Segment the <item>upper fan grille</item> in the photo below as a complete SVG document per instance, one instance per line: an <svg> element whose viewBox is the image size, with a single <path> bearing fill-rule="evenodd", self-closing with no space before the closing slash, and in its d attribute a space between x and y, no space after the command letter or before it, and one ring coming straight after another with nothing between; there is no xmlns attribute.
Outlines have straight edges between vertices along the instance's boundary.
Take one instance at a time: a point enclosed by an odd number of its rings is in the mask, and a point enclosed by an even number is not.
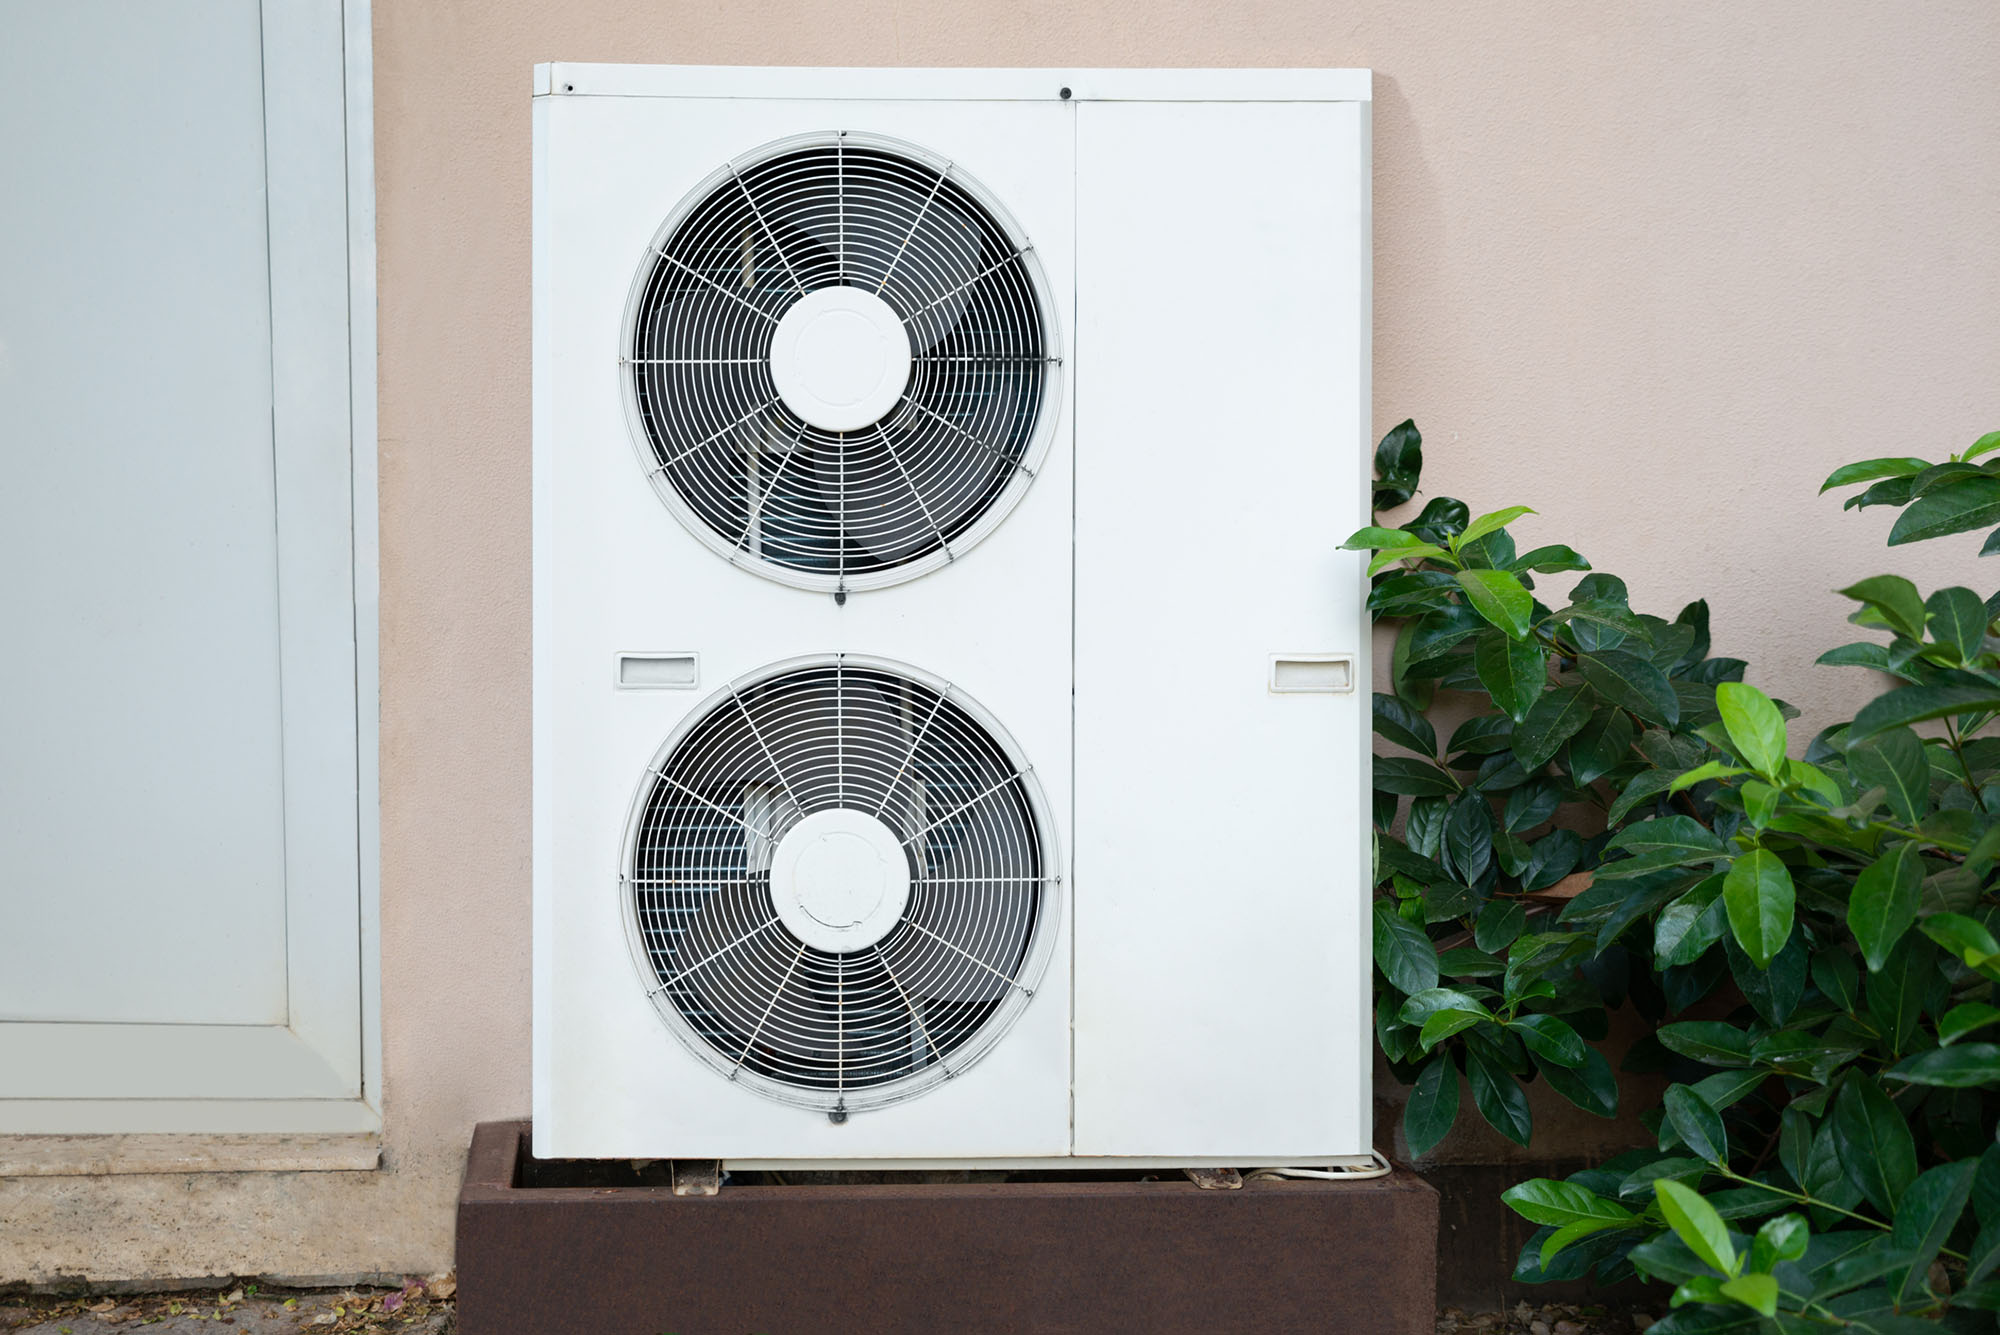
<svg viewBox="0 0 2000 1335"><path fill-rule="evenodd" d="M637 278L628 311L623 358L635 435L654 487L697 536L731 559L794 586L830 589L876 587L912 577L962 553L1004 515L1031 481L1053 419L1061 359L1045 281L1030 246L996 203L954 165L911 145L845 131L786 141L728 165L697 189L660 231ZM811 425L782 399L771 366L773 334L787 310L807 294L844 286L881 299L908 336L908 386L880 420L842 432Z"/></svg>
<svg viewBox="0 0 2000 1335"><path fill-rule="evenodd" d="M1059 876L1039 787L1006 734L951 688L899 664L837 657L794 661L724 689L698 710L658 754L636 801L624 859L627 923L649 992L675 1032L708 1064L783 1101L833 1112L887 1105L958 1073L995 1042L1032 994L1054 939ZM851 950L810 944L788 924L782 884L786 850L828 820L880 826L908 897Z"/></svg>

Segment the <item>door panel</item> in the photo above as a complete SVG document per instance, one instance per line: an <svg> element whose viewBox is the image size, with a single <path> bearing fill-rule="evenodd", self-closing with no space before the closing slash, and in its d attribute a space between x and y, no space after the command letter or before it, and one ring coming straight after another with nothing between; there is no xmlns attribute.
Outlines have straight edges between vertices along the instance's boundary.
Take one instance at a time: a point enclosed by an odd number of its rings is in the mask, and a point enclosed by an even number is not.
<svg viewBox="0 0 2000 1335"><path fill-rule="evenodd" d="M187 1100L189 1063L217 1073L209 1097L351 1099L360 1092L360 905L345 59L341 0L220 0L196 5L72 0L0 6L0 46L11 58L0 92L0 171L12 201L0 218L0 420L8 424L9 482L0 489L0 609L13 651L0 657L0 804L0 1107L0 1130L38 1129L35 1100Z"/></svg>
<svg viewBox="0 0 2000 1335"><path fill-rule="evenodd" d="M123 7L115 22L103 5L11 5L0 19L0 49L38 52L0 84L0 124L28 130L0 137L0 170L14 202L0 214L0 329L7 354L0 409L13 440L13 483L0 492L0 550L8 631L22 651L0 657L0 699L8 700L0 799L12 816L0 830L0 862L18 908L0 942L0 1019L283 1024L286 1017L278 619L262 94L257 4Z"/></svg>
<svg viewBox="0 0 2000 1335"><path fill-rule="evenodd" d="M1078 271L1088 275L1076 348L1075 1152L1271 1156L1312 1164L1369 1150L1366 910L1368 856L1365 585L1359 560L1333 546L1365 519L1367 294L1366 127L1358 104L1084 103L1078 107ZM1352 655L1345 690L1271 690L1272 656ZM1197 170L1201 181L1163 215L1157 191L1118 188L1133 177L1170 180ZM1322 240L1302 254L1301 220ZM1172 343L1134 332L1176 330Z"/></svg>

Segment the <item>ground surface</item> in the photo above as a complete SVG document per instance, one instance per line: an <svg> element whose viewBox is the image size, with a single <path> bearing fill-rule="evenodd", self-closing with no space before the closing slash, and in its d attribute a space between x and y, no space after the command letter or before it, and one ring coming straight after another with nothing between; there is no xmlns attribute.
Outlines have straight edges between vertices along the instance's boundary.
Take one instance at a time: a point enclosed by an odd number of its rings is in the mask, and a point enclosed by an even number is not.
<svg viewBox="0 0 2000 1335"><path fill-rule="evenodd" d="M1436 1335L1639 1335L1655 1322L1655 1314L1593 1304L1550 1304L1535 1306L1523 1301L1507 1312L1468 1313L1455 1308L1442 1309L1437 1318Z"/></svg>
<svg viewBox="0 0 2000 1335"><path fill-rule="evenodd" d="M68 1297L39 1295L0 1297L0 1331L8 1335L156 1335L216 1335L231 1329L250 1335L338 1335L439 1335L452 1329L453 1279L441 1276L428 1282L414 1280L401 1289L272 1290L249 1284L189 1292Z"/></svg>
<svg viewBox="0 0 2000 1335"><path fill-rule="evenodd" d="M179 1335L218 1335L229 1326L248 1335L443 1335L452 1330L454 1282L448 1277L426 1283L414 1281L402 1289L260 1290L253 1284L234 1285L225 1290L87 1297L21 1296L0 1299L0 1333L7 1335ZM1506 1312L1467 1313L1451 1307L1439 1312L1435 1335L1641 1335L1656 1319L1651 1315L1586 1304L1522 1304Z"/></svg>

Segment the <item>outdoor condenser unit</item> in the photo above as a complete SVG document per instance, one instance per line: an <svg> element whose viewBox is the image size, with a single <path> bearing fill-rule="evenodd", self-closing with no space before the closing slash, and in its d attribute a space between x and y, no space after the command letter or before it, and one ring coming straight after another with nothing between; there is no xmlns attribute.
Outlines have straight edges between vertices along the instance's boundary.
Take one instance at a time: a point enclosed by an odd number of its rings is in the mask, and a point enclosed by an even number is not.
<svg viewBox="0 0 2000 1335"><path fill-rule="evenodd" d="M730 70L561 64L538 67L534 113L534 1151L544 1157L709 1158L747 1167L804 1164L1358 1164L1370 1154L1368 662L1362 557L1335 547L1366 519L1370 333L1370 78L1365 70Z"/></svg>

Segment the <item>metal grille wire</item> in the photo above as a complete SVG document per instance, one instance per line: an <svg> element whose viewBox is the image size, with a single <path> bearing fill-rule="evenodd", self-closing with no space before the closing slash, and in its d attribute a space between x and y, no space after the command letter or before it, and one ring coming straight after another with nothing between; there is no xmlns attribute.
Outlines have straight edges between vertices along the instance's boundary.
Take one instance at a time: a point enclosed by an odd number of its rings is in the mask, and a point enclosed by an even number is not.
<svg viewBox="0 0 2000 1335"><path fill-rule="evenodd" d="M790 660L725 688L699 708L659 752L637 797L627 838L623 884L628 929L649 995L676 1035L711 1067L776 1099L836 1114L895 1103L960 1072L998 1040L1032 996L1054 940L1060 884L1050 825L1038 782L1005 732L959 691L906 665L850 656ZM881 819L900 838L911 869L911 897L901 918L877 944L839 954L808 947L778 920L769 886L773 850L788 830L810 814L840 806Z"/></svg>
<svg viewBox="0 0 2000 1335"><path fill-rule="evenodd" d="M1031 482L1055 415L1061 359L1045 278L1029 244L995 201L953 164L909 143L835 131L770 145L716 172L662 227L641 267L627 311L623 367L636 442L655 489L695 535L730 559L788 584L827 589L880 587L927 571L963 552L1003 517ZM908 391L880 422L859 430L833 433L805 423L780 400L769 362L772 335L786 308L809 292L841 284L881 296L905 323L914 357Z"/></svg>

